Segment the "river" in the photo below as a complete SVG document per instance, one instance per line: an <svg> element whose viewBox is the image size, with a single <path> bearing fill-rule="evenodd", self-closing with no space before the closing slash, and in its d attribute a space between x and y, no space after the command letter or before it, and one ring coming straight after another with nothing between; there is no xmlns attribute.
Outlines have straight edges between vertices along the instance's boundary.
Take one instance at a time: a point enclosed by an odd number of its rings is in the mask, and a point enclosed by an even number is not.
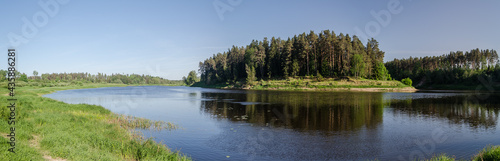
<svg viewBox="0 0 500 161"><path fill-rule="evenodd" d="M145 137L153 137L155 141L162 142L172 149L180 151L196 160L374 160L412 160L416 158L429 158L436 154L445 153L458 159L469 159L486 145L500 145L499 115L500 105L499 94L473 92L446 92L432 91L412 93L380 92L302 92L280 91L224 90L178 86L176 87L161 86L137 86L133 87L114 87L60 91L44 96L68 103L76 104L80 103L100 105L116 113L172 122L183 129L156 131L141 130Z"/></svg>

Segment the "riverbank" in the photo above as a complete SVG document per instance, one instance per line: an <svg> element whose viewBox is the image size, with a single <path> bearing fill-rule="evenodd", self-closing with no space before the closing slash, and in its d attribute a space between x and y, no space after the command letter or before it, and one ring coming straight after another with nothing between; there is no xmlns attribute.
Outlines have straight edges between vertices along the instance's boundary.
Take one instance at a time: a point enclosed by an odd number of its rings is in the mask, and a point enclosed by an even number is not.
<svg viewBox="0 0 500 161"><path fill-rule="evenodd" d="M289 78L285 80L280 80L258 81L248 84L242 84L238 83L232 84L219 84L207 85L201 82L198 82L192 85L194 87L215 88L222 89L239 89L262 90L283 90L316 91L350 91L373 92L415 92L418 90L413 87L404 84L399 81L384 81L361 79L353 79L349 78L345 79L335 79L331 78L318 80L319 79L301 78Z"/></svg>
<svg viewBox="0 0 500 161"><path fill-rule="evenodd" d="M131 85L117 84L80 84L49 87L28 86L15 88L17 101L16 103L15 154L8 151L11 146L8 136L11 127L8 123L10 112L8 108L8 90L0 87L0 103L2 107L0 111L2 121L0 121L1 144L0 149L0 160L191 160L185 155L172 151L164 145L142 137L134 128L157 130L171 130L177 127L167 122L155 121L115 114L101 106L81 104L68 104L48 98L42 97L42 95L61 90L107 87L122 87Z"/></svg>
<svg viewBox="0 0 500 161"><path fill-rule="evenodd" d="M471 161L496 161L500 160L500 146L487 146L478 152L475 156L471 158ZM428 160L425 161L454 161L456 160L454 156L449 156L445 154L440 154L442 155L435 156Z"/></svg>

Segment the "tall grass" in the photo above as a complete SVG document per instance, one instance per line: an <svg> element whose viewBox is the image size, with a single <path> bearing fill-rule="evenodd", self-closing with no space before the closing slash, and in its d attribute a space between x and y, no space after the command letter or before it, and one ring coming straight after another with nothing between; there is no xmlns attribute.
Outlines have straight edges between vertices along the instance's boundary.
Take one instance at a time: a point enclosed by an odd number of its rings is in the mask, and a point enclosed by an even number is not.
<svg viewBox="0 0 500 161"><path fill-rule="evenodd" d="M476 161L499 161L500 159L500 146L489 146L483 149L476 155L475 156L473 160Z"/></svg>
<svg viewBox="0 0 500 161"><path fill-rule="evenodd" d="M431 159L425 161L455 161L455 158L447 156L446 154L440 154L440 155L432 157Z"/></svg>
<svg viewBox="0 0 500 161"><path fill-rule="evenodd" d="M81 86L47 87L33 88L35 87L22 87L16 89L17 100L16 133L16 155L7 151L10 146L7 138L0 137L0 160L44 160L48 157L71 160L191 160L181 153L172 151L164 145L142 137L134 132L135 128L158 130L166 129L168 130L177 129L178 127L168 122L147 120L147 119L114 114L101 106L82 104L67 104L59 101L39 96L59 90L77 88L89 88L107 86L105 85L85 85ZM7 106L7 99L11 97L3 96L8 92L2 89L0 92L0 111L0 132L4 137L9 131L10 125L7 123L9 111L5 106Z"/></svg>
<svg viewBox="0 0 500 161"><path fill-rule="evenodd" d="M469 160L476 161L499 161L500 159L500 146L488 146L486 147L480 151L472 158ZM448 156L444 154L440 154L442 155L435 156L428 160L425 161L455 161L455 158L453 157Z"/></svg>
<svg viewBox="0 0 500 161"><path fill-rule="evenodd" d="M118 124L122 127L129 129L135 129L140 128L138 129L160 130L171 130L180 128L176 125L169 122L161 121L155 121L138 117L123 115L115 115L115 119L111 121Z"/></svg>

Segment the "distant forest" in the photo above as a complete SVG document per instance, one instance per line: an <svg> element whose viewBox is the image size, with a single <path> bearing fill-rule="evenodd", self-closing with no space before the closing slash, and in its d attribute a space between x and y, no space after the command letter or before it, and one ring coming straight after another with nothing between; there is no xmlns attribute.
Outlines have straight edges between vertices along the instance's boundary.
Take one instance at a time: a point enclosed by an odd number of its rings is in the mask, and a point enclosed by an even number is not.
<svg viewBox="0 0 500 161"><path fill-rule="evenodd" d="M468 86L487 84L494 85L494 82L500 82L500 68L497 51L493 50L488 50L473 49L473 50L464 52L462 51L451 52L447 54L439 56L425 57L419 57L415 58L411 57L407 59L395 59L384 64L393 78L400 80L408 77L412 79L417 87L427 87L435 85L452 85L456 84Z"/></svg>
<svg viewBox="0 0 500 161"><path fill-rule="evenodd" d="M199 73L201 73L201 81L207 84L244 82L249 82L257 80L276 79L281 79L289 77L300 76L337 77L353 76L381 80L391 79L383 63L384 52L379 49L377 41L373 38L368 41L365 47L356 35L352 37L341 33L338 35L332 31L326 30L317 34L312 31L308 34L304 33L292 37L285 40L273 37L269 41L266 37L261 41L253 40L249 45L242 47L238 47L234 46L225 52L215 54L211 57L199 63Z"/></svg>
<svg viewBox="0 0 500 161"><path fill-rule="evenodd" d="M180 84L184 83L180 80L170 80L159 77L147 75L129 74L113 74L109 75L101 73L96 74L98 75L87 73L51 73L41 74L41 76L38 76L38 72L36 71L33 72L33 76L28 77L25 73L21 73L16 71L16 82L37 82L54 83L58 82L79 83L104 83L127 84ZM0 70L0 81L6 81L7 70Z"/></svg>

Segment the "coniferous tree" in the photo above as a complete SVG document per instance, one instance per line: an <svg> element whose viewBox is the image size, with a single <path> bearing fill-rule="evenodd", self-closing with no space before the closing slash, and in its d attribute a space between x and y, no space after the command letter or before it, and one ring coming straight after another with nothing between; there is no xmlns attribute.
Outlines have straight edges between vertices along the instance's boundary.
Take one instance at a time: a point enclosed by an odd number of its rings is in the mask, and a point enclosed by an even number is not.
<svg viewBox="0 0 500 161"><path fill-rule="evenodd" d="M385 53L378 48L378 42L372 38L364 46L357 36L352 37L347 34L336 35L333 31L325 30L316 34L312 31L293 36L285 40L278 38L272 37L269 42L267 38L262 41L253 40L249 45L242 47L238 47L234 46L226 52L216 54L209 58L199 63L199 71L201 75L201 80L207 84L222 83L233 83L246 81L250 77L250 81L254 80L271 79L280 79L292 76L308 76L319 75L327 77L337 77L350 76L363 77L375 79L377 75L375 73L375 68L382 70L379 65L382 61ZM489 64L488 60L482 59L482 64Z"/></svg>

